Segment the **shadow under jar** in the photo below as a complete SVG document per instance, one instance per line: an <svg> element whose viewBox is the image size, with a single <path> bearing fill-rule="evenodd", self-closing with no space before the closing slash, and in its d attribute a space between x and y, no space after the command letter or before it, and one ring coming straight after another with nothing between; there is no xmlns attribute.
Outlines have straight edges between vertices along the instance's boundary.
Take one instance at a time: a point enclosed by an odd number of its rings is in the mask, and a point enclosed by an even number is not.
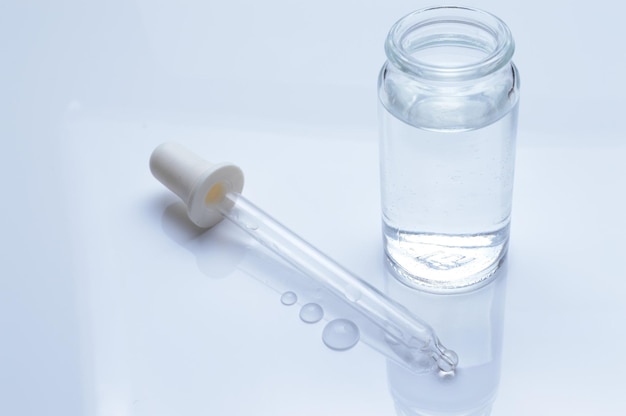
<svg viewBox="0 0 626 416"><path fill-rule="evenodd" d="M380 139L381 193L384 246L387 258L397 278L409 286L435 292L447 293L470 290L488 282L507 253L512 199L519 92L519 74L512 60L514 41L506 24L498 18L483 11L461 7L437 7L417 11L402 18L390 29L385 46L387 58L378 80Z"/></svg>

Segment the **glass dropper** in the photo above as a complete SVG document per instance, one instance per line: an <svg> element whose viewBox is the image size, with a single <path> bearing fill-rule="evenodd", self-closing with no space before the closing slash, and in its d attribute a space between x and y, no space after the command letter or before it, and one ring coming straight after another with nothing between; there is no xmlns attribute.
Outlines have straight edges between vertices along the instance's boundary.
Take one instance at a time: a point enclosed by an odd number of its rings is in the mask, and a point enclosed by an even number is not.
<svg viewBox="0 0 626 416"><path fill-rule="evenodd" d="M236 166L228 163L214 164L206 161L182 146L174 143L165 143L155 148L150 160L150 168L156 178L180 197L187 205L189 217L198 226L208 228L226 218L298 270L319 284L382 330L387 341L396 347L389 349L395 353L392 359L414 370L425 356L430 357L441 371L450 372L456 369L458 362L457 354L445 348L429 325L367 282L354 275L274 219L241 195L243 184L243 172Z"/></svg>

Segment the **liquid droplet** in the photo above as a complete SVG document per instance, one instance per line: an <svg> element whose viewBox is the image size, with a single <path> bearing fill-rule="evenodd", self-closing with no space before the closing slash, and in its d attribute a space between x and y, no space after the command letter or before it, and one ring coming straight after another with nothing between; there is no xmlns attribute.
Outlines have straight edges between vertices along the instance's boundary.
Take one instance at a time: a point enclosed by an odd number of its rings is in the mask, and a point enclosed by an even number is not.
<svg viewBox="0 0 626 416"><path fill-rule="evenodd" d="M322 308L318 304L312 303L308 303L303 306L300 311L300 319L306 323L315 323L319 321L323 318L324 313Z"/></svg>
<svg viewBox="0 0 626 416"><path fill-rule="evenodd" d="M441 356L437 359L437 364L440 370L445 373L452 372L454 371L458 363L458 356L454 351L446 349L442 352Z"/></svg>
<svg viewBox="0 0 626 416"><path fill-rule="evenodd" d="M280 300L283 305L289 306L295 304L297 301L297 294L291 291L286 291L288 292L283 293Z"/></svg>
<svg viewBox="0 0 626 416"><path fill-rule="evenodd" d="M358 326L352 321L345 319L335 319L326 325L323 331L322 338L325 345L331 349L338 351L343 351L351 348L356 345L360 338L360 332Z"/></svg>

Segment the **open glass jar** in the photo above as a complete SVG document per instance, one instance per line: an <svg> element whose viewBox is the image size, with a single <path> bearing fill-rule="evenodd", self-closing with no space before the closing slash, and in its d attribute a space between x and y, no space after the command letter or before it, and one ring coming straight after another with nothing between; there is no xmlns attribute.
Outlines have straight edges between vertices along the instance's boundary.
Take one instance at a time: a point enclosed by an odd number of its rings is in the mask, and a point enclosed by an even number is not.
<svg viewBox="0 0 626 416"><path fill-rule="evenodd" d="M487 282L497 269L507 252L512 199L519 90L519 74L512 61L514 42L507 25L494 15L475 9L445 6L420 10L405 16L391 28L385 46L387 58L379 77L381 195L384 245L387 258L397 277L409 286L437 292L468 290Z"/></svg>

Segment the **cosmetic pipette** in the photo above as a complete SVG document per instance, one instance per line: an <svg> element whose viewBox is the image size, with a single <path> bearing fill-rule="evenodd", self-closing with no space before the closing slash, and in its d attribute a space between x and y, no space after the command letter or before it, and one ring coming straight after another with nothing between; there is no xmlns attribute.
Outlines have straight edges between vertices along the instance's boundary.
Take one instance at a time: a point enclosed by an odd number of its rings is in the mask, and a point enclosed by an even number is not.
<svg viewBox="0 0 626 416"><path fill-rule="evenodd" d="M164 143L156 148L151 155L150 166L152 173L159 181L176 194L186 203L189 219L199 227L210 228L225 218L229 220L295 268L324 287L381 329L389 343L398 346L398 356L408 368L415 368L416 362L425 356L430 357L441 371L448 372L454 371L458 363L457 354L443 346L430 326L367 282L357 277L289 230L241 195L244 179L241 169L230 163L210 163L177 143Z"/></svg>

